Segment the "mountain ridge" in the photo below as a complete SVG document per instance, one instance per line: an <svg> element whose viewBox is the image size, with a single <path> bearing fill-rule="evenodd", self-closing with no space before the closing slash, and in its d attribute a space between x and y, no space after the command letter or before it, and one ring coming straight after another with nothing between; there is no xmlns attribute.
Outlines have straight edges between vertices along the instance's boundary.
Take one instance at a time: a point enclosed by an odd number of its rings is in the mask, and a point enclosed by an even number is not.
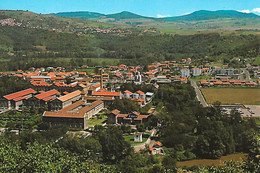
<svg viewBox="0 0 260 173"><path fill-rule="evenodd" d="M51 13L49 14L61 17L73 18L90 19L107 18L115 18L116 20L125 19L134 19L143 18L157 20L190 20L188 21L195 20L206 20L222 18L260 18L260 16L256 14L252 13L245 13L234 10L218 10L214 11L204 10L198 10L186 15L175 16L171 17L158 18L154 17L150 17L141 15L127 11L123 11L118 13L106 14L94 12L86 11L65 12ZM87 14L84 17L83 14Z"/></svg>

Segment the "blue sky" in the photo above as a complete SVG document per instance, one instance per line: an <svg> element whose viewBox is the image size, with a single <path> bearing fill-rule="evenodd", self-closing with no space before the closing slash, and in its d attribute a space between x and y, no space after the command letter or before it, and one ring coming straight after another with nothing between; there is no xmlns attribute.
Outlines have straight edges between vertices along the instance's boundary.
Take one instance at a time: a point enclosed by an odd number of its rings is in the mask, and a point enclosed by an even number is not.
<svg viewBox="0 0 260 173"><path fill-rule="evenodd" d="M38 13L43 13L43 14L56 12L79 11L85 11L98 12L107 14L120 12L123 11L128 11L142 15L147 16L156 17L175 16L187 14L199 10L234 10L246 12L253 12L256 14L260 15L260 0L0 0L0 9L18 10L27 10Z"/></svg>

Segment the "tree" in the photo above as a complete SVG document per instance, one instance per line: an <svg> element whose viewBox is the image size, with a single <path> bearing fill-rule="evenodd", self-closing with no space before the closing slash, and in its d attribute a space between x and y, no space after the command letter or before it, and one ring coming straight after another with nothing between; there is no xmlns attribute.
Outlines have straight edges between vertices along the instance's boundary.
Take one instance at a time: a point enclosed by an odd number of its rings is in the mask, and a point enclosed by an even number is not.
<svg viewBox="0 0 260 173"><path fill-rule="evenodd" d="M142 123L138 124L137 123L136 127L139 132L144 132L145 130L145 125Z"/></svg>
<svg viewBox="0 0 260 173"><path fill-rule="evenodd" d="M110 162L114 163L119 161L123 159L132 152L132 149L129 143L125 141L122 135L122 131L117 127L113 126L109 126L106 130L104 130L97 134L98 138L99 141L102 147L103 157L104 160Z"/></svg>

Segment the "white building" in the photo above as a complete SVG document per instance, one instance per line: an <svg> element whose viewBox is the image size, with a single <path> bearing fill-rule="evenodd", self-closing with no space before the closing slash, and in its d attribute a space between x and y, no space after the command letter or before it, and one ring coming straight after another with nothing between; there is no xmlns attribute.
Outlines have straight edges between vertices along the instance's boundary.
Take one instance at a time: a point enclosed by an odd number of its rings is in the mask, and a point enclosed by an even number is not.
<svg viewBox="0 0 260 173"><path fill-rule="evenodd" d="M197 68L193 68L192 70L192 74L193 76L197 76L201 75L201 69Z"/></svg>
<svg viewBox="0 0 260 173"><path fill-rule="evenodd" d="M190 75L190 70L187 68L183 68L185 69L181 69L181 75L182 79L184 77L189 77Z"/></svg>

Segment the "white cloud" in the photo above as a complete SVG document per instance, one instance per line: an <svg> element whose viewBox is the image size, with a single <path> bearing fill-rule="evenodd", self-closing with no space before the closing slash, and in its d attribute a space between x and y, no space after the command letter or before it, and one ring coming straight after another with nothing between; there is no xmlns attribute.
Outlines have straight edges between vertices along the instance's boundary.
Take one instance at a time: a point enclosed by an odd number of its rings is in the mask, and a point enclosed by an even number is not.
<svg viewBox="0 0 260 173"><path fill-rule="evenodd" d="M160 18L171 17L170 15L165 15L157 14L157 18Z"/></svg>
<svg viewBox="0 0 260 173"><path fill-rule="evenodd" d="M250 13L250 10L246 9L248 10L241 10L238 12L246 13Z"/></svg>
<svg viewBox="0 0 260 173"><path fill-rule="evenodd" d="M188 15L192 13L190 12L186 13L183 15Z"/></svg>
<svg viewBox="0 0 260 173"><path fill-rule="evenodd" d="M255 8L251 11L253 12L260 13L260 8Z"/></svg>

